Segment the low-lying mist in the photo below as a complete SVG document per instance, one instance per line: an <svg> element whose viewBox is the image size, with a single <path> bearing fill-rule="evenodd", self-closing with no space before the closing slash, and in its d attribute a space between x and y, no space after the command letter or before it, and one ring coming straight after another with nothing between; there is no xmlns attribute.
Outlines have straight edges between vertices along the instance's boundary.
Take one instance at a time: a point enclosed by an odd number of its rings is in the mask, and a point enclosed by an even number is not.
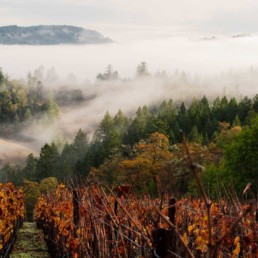
<svg viewBox="0 0 258 258"><path fill-rule="evenodd" d="M121 78L133 77L135 74L135 67L139 62L144 61L149 65L150 72L165 71L172 74L175 70L191 72L192 74L207 75L212 75L227 71L230 69L238 70L250 66L254 66L258 65L256 54L258 50L258 36L254 35L241 35L218 37L206 37L199 35L189 37L183 36L174 36L144 40L132 39L122 43L118 42L108 44L90 45L67 45L45 46L12 46L0 45L0 52L1 60L0 66L13 78L22 78L30 71L41 65L47 68L55 67L60 78L65 80L69 74L73 73L77 78L79 83L87 79L93 82L97 74L105 69L108 64L112 64L115 70L118 70Z"/></svg>
<svg viewBox="0 0 258 258"><path fill-rule="evenodd" d="M57 138L60 140L65 139L72 140L79 128L87 131L90 137L93 135L94 131L107 110L114 116L120 109L129 116L134 117L135 113L139 106L148 105L146 106L158 105L164 100L173 99L177 104L184 100L187 104L194 98L201 98L205 95L208 99L212 100L219 96L235 97L239 100L246 95L253 97L257 92L257 83L258 69L253 68L246 71L240 72L233 72L212 77L202 79L188 75L183 72L177 72L170 76L163 75L149 76L126 81L119 80L113 81L97 81L93 84L87 84L85 88L81 88L85 100L77 104L73 104L67 103L67 106L62 106L60 116L55 122L50 125L35 124L20 134L23 136L34 139L33 145L38 149L45 143Z"/></svg>
<svg viewBox="0 0 258 258"><path fill-rule="evenodd" d="M78 104L69 103L62 105L60 116L52 125L41 123L32 123L30 127L20 133L21 139L30 139L26 144L37 151L46 143L55 139L71 141L80 127L91 136L107 110L114 116L120 108L126 114L133 117L138 107L145 105L156 105L165 100L172 99L176 102L183 101L190 102L194 97L199 98L205 96L212 100L219 96L235 97L239 99L246 95L252 97L257 93L258 85L258 62L255 57L258 49L258 36L251 37L230 37L192 40L180 37L161 40L144 40L121 44L115 43L104 45L66 46L0 46L1 63L0 65L10 78L26 78L28 71L43 83L44 87L57 91L61 87L80 89L85 99ZM114 70L118 71L119 80L96 80L97 73L105 73L108 64L112 64ZM149 75L136 77L136 67L142 61L146 62Z"/></svg>

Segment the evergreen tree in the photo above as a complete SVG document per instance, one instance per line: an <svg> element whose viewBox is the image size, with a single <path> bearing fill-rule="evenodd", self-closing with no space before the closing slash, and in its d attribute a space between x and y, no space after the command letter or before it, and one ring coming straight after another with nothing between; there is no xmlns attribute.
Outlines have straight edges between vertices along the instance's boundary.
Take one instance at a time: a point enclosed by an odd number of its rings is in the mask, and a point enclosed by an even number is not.
<svg viewBox="0 0 258 258"><path fill-rule="evenodd" d="M148 134L146 131L147 126L148 122L151 118L151 116L152 116L147 107L148 106L146 106L141 107L143 108L139 107L136 113L136 117L129 128L129 139L130 139L129 143L132 145L141 140L146 138Z"/></svg>
<svg viewBox="0 0 258 258"><path fill-rule="evenodd" d="M212 116L216 118L217 121L222 121L222 115L220 109L221 105L220 104L221 101L219 97L218 97L213 101L212 108Z"/></svg>
<svg viewBox="0 0 258 258"><path fill-rule="evenodd" d="M195 142L199 144L202 144L203 142L203 138L201 134L199 134L197 126L193 126L190 136L191 136L191 141Z"/></svg>
<svg viewBox="0 0 258 258"><path fill-rule="evenodd" d="M220 107L221 118L220 118L221 120L219 121L228 121L226 120L227 112L228 100L226 96L224 96L221 100L220 105L219 109Z"/></svg>
<svg viewBox="0 0 258 258"><path fill-rule="evenodd" d="M116 115L115 114L114 121L114 128L118 136L120 143L122 143L122 141L127 130L129 125L129 120L120 109Z"/></svg>
<svg viewBox="0 0 258 258"><path fill-rule="evenodd" d="M106 70L103 74L99 73L97 76L97 79L100 80L115 80L119 79L119 76L117 71L114 71L112 65L109 64L106 69Z"/></svg>
<svg viewBox="0 0 258 258"><path fill-rule="evenodd" d="M240 101L239 106L239 110L238 114L241 124L245 124L246 120L246 118L248 115L249 111L253 110L252 109L252 103L251 98L250 100L247 96L245 97Z"/></svg>
<svg viewBox="0 0 258 258"><path fill-rule="evenodd" d="M58 174L58 167L57 167L60 155L59 154L57 146L53 143L51 145L47 144L43 145L45 146L41 148L40 156L39 159L37 163L37 172L36 177L38 181L48 177L55 176Z"/></svg>
<svg viewBox="0 0 258 258"><path fill-rule="evenodd" d="M136 76L139 77L144 77L149 76L149 72L148 71L146 62L141 62L137 67L136 72Z"/></svg>
<svg viewBox="0 0 258 258"><path fill-rule="evenodd" d="M191 128L190 129L191 125L191 121L190 121L188 113L185 106L184 102L182 102L179 109L177 118L179 127L187 136L190 132Z"/></svg>
<svg viewBox="0 0 258 258"><path fill-rule="evenodd" d="M22 172L23 172L23 177L28 180L32 181L36 181L37 180L36 176L37 178L37 160L31 152L27 158L26 162L26 166L24 168Z"/></svg>
<svg viewBox="0 0 258 258"><path fill-rule="evenodd" d="M229 122L231 125L233 122L233 121L235 118L238 112L238 104L235 98L231 98L228 104L226 111L225 117L225 121Z"/></svg>
<svg viewBox="0 0 258 258"><path fill-rule="evenodd" d="M119 146L121 142L120 143L119 135L115 129L114 119L107 111L104 117L100 123L96 131L95 132L93 139L93 143L94 147L93 149L97 150L98 155L97 160L96 160L98 164L102 164L103 160L116 151Z"/></svg>
<svg viewBox="0 0 258 258"><path fill-rule="evenodd" d="M174 130L173 129L173 127L175 123L176 119L177 111L175 106L172 100L167 101L169 102L164 101L160 106L157 112L157 119L160 121L158 122L162 121L162 128L163 130L166 128L167 133L164 134L167 134L169 137L170 141L174 142L174 135L167 132ZM170 134L171 136L171 137L169 136Z"/></svg>
<svg viewBox="0 0 258 258"><path fill-rule="evenodd" d="M72 145L66 143L64 147L60 156L59 163L59 167L60 169L58 174L56 174L56 176L58 179L62 179L62 180L72 177L74 171L75 161L74 151Z"/></svg>
<svg viewBox="0 0 258 258"><path fill-rule="evenodd" d="M238 114L237 114L234 119L232 125L235 126L241 126L241 124L240 120L238 116Z"/></svg>
<svg viewBox="0 0 258 258"><path fill-rule="evenodd" d="M86 132L79 129L79 130L76 136L75 137L74 141L72 145L73 152L75 157L73 158L77 161L78 160L82 161L84 158L89 149L89 140Z"/></svg>

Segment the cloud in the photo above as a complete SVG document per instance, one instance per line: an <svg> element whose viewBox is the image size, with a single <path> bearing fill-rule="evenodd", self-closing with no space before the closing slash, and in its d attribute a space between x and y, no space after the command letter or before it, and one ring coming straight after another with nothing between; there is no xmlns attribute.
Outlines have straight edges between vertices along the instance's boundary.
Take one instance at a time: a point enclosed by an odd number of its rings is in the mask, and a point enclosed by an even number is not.
<svg viewBox="0 0 258 258"><path fill-rule="evenodd" d="M0 22L7 25L7 21L16 21L22 24L37 24L41 23L46 24L75 24L87 26L88 23L97 24L102 23L116 25L126 25L143 26L175 26L184 27L195 30L201 29L210 30L217 29L223 31L223 26L221 26L221 17L223 18L225 26L230 30L235 31L238 25L246 30L249 28L253 31L257 28L250 22L245 22L246 18L251 15L253 23L258 24L257 10L258 8L258 2L254 0L229 0L225 1L221 0L197 0L193 1L185 0L162 0L160 1L152 0L74 0L1 0L1 6L9 9L8 13L4 12L0 17ZM228 22L231 26L226 26ZM245 27L240 25L245 23ZM237 20L236 24L232 21Z"/></svg>

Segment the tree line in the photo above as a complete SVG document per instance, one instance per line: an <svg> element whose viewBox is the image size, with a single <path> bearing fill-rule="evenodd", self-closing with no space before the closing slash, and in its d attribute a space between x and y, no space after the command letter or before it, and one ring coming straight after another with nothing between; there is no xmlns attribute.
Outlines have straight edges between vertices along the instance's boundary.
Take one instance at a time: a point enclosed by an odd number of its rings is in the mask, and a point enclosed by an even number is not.
<svg viewBox="0 0 258 258"><path fill-rule="evenodd" d="M12 179L16 183L21 184L24 178L28 180L37 181L53 176L62 181L72 177L85 178L90 174L98 177L105 183L111 184L132 183L138 192L147 192L158 193L166 185L182 193L191 191L189 169L182 144L182 132L184 132L192 154L197 161L207 166L207 171L203 175L203 180L207 183L214 182L214 194L217 179L227 182L234 178L241 182L240 190L246 182L255 179L257 172L252 161L257 150L256 146L258 139L254 129L257 125L258 95L253 98L245 97L239 101L234 98L228 99L226 96L209 101L205 96L201 99L194 99L189 103L184 102L176 103L171 100L165 101L158 105L138 107L134 118L127 117L121 110L113 116L107 111L98 126L91 140L85 130L80 129L71 143L66 142L61 149L55 142L46 144L42 147L39 158L29 154L25 167L13 167L6 165L1 172L1 181L4 181L6 177ZM243 146L248 146L250 140L255 146L246 148L246 159L241 158L241 141ZM239 177L234 177L235 170L242 171ZM244 173L246 169L253 172ZM169 186L167 179L171 182ZM236 142L238 138L240 142Z"/></svg>

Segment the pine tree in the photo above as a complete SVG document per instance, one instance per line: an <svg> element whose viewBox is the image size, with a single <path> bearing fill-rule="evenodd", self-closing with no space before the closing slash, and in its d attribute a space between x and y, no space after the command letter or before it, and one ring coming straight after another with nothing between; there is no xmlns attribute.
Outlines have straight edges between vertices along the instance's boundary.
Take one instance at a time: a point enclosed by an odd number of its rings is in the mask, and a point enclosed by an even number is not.
<svg viewBox="0 0 258 258"><path fill-rule="evenodd" d="M75 137L74 141L72 145L73 152L75 157L74 157L76 161L78 160L82 161L84 158L89 149L89 141L88 136L86 132L80 129L79 130Z"/></svg>
<svg viewBox="0 0 258 258"><path fill-rule="evenodd" d="M235 126L241 126L241 123L238 115L236 115L233 121L232 125Z"/></svg>
<svg viewBox="0 0 258 258"><path fill-rule="evenodd" d="M58 170L59 171L57 166L59 163L59 159L60 155L58 151L57 147L53 142L51 145L47 144L43 145L45 146L41 148L40 156L39 159L37 163L37 171L36 176L37 180L40 180L48 177L55 176L58 174Z"/></svg>
<svg viewBox="0 0 258 258"><path fill-rule="evenodd" d="M197 126L193 126L192 130L190 134L191 138L192 141L198 143L198 144L202 144L203 142L203 138L201 134L199 134Z"/></svg>
<svg viewBox="0 0 258 258"><path fill-rule="evenodd" d="M36 176L37 170L37 160L31 152L27 158L26 162L26 166L24 168L22 172L23 172L23 174L24 178L31 181L35 181L37 180Z"/></svg>

